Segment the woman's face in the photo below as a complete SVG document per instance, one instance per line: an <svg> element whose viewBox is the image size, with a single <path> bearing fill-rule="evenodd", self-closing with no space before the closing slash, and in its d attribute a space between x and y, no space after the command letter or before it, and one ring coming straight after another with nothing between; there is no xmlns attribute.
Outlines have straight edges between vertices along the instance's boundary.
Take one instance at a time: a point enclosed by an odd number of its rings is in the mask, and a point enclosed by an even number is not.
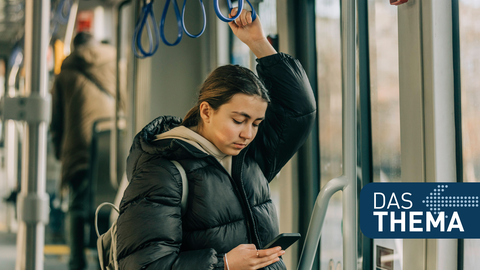
<svg viewBox="0 0 480 270"><path fill-rule="evenodd" d="M225 154L234 156L239 154L241 150L247 146L255 137L258 130L258 126L264 119L268 103L258 96L252 96L244 94L235 94L229 102L222 105L215 111L207 102L203 102L200 106L200 114L202 118L202 126L199 133L215 145L219 150Z"/></svg>

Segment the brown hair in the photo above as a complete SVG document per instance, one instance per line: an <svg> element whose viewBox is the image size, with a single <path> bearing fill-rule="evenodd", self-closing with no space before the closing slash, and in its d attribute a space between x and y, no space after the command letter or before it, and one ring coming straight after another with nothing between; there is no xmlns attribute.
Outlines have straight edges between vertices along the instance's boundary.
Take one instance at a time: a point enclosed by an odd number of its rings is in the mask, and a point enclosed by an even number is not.
<svg viewBox="0 0 480 270"><path fill-rule="evenodd" d="M229 102L234 95L240 93L252 96L258 96L268 103L270 102L268 91L261 80L249 69L236 65L227 65L216 68L207 78L200 89L198 100L195 105L186 115L182 123L186 127L198 126L201 122L200 111L199 107L202 102L208 102L211 107L216 110L222 105Z"/></svg>

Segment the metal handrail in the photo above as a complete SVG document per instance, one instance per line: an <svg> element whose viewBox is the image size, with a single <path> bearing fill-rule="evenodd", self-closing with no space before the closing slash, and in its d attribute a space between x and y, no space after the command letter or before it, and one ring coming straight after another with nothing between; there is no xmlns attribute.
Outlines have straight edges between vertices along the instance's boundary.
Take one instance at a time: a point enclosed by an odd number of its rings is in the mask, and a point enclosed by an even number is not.
<svg viewBox="0 0 480 270"><path fill-rule="evenodd" d="M118 135L120 116L121 91L120 90L120 62L122 54L121 52L122 28L122 10L125 6L131 2L131 0L125 0L119 4L117 12L117 26L116 49L116 89L115 102L113 124L113 131L111 132L110 163L110 179L112 186L118 189L119 184L117 175L118 159L117 155L118 155L120 144L118 139Z"/></svg>
<svg viewBox="0 0 480 270"><path fill-rule="evenodd" d="M355 4L355 0L348 0L342 3L342 73L342 100L343 128L342 132L343 138L343 175L337 178L330 180L321 190L316 201L297 270L310 270L313 264L321 235L323 225L329 200L339 190L343 190L343 246L344 260L343 269L352 270L357 269L357 236L358 232L357 219L357 191L356 160L357 156L356 149L357 140L356 117L356 60L355 56L356 42L356 27Z"/></svg>
<svg viewBox="0 0 480 270"><path fill-rule="evenodd" d="M45 224L48 223L49 199L46 190L46 155L48 119L40 118L24 121L25 131L23 145L22 176L21 191L17 199L18 218L20 222L17 237L17 251L16 269L35 270L43 270L43 262L44 232ZM25 87L27 93L26 100L34 100L43 110L33 110L29 117L48 111L49 101L47 86L46 54L49 40L50 0L26 0L25 5Z"/></svg>

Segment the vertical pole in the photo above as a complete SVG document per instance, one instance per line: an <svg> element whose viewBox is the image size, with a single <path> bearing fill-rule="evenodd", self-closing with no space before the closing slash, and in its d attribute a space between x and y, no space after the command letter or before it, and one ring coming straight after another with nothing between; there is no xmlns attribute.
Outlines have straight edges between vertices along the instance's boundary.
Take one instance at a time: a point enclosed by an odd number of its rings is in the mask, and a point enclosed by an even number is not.
<svg viewBox="0 0 480 270"><path fill-rule="evenodd" d="M358 25L358 40L359 46L358 51L359 71L359 118L360 132L358 140L359 144L357 148L361 153L357 156L360 158L361 174L360 188L373 181L373 168L372 145L371 103L370 96L371 96L370 87L371 83L370 78L369 34L368 1L357 1ZM363 269L373 269L373 239L366 237L363 233L359 233L359 247L361 247L361 253Z"/></svg>
<svg viewBox="0 0 480 270"><path fill-rule="evenodd" d="M317 196L320 191L320 160L319 131L318 120L317 118L311 133L302 147L298 150L298 178L302 180L302 185L299 185L299 201L298 205L299 213L299 232L303 235L307 236L312 213L313 212ZM295 32L295 56L302 64L307 74L316 100L318 96L317 82L315 24L316 17L315 12L315 0L300 0L295 2L294 7L294 14L296 31ZM316 255L312 265L312 269L319 269L319 264L320 252L317 248L315 251ZM299 246L304 246L308 239L307 238L299 240ZM299 252L299 258L303 255Z"/></svg>
<svg viewBox="0 0 480 270"><path fill-rule="evenodd" d="M122 58L122 32L123 30L122 25L123 19L122 15L123 9L127 4L130 4L131 0L126 0L121 2L117 10L117 25L116 48L116 89L115 102L114 117L113 126L111 134L111 142L110 165L110 172L111 182L113 186L118 188L119 183L117 174L118 160L118 155L120 147L123 147L120 142L118 138L120 117L123 116L126 111L126 108L123 108L122 115L120 115L120 108L122 96L121 95L121 82L120 78L121 74L120 66L120 62Z"/></svg>
<svg viewBox="0 0 480 270"><path fill-rule="evenodd" d="M399 81L399 91L401 146L401 176L402 182L425 182L426 178L425 166L426 160L424 138L425 114L424 104L425 104L423 92L423 64L422 57L424 53L422 49L421 9L422 1L412 1L398 6L398 39ZM403 239L403 269L426 269L426 256L427 241L424 239Z"/></svg>
<svg viewBox="0 0 480 270"><path fill-rule="evenodd" d="M455 131L456 171L456 182L463 182L463 146L462 137L461 92L461 82L460 49L460 35L459 12L459 0L452 0L452 33L453 55L454 96ZM464 269L464 239L458 239L457 262L457 269Z"/></svg>
<svg viewBox="0 0 480 270"><path fill-rule="evenodd" d="M45 192L46 178L46 159L47 125L46 121L32 121L25 124L24 142L22 166L22 188L19 196L18 207L20 226L17 241L18 251L16 269L32 269L43 270L44 227L48 220L48 196ZM47 98L46 54L48 45L50 0L26 0L25 7L25 59L26 81L26 90L30 97L35 96L42 98Z"/></svg>
<svg viewBox="0 0 480 270"><path fill-rule="evenodd" d="M342 23L342 86L343 96L342 100L343 118L343 161L344 175L348 182L343 191L343 244L344 262L343 269L357 269L357 239L358 234L357 225L357 178L356 174L357 156L357 126L356 115L357 115L356 106L356 12L354 0L342 1L342 15L341 19Z"/></svg>
<svg viewBox="0 0 480 270"><path fill-rule="evenodd" d="M138 72L139 60L132 53L132 74L133 72L132 82L133 86L132 89L130 107L131 124L132 138L134 138L137 132L137 106L138 78ZM139 14L141 7L141 1L135 1L133 11L133 20L136 24L139 18ZM135 24L133 27L135 28Z"/></svg>
<svg viewBox="0 0 480 270"><path fill-rule="evenodd" d="M421 4L422 19L421 24L422 29L423 63L423 77L424 83L423 87L424 105L424 133L426 182L456 182L456 160L454 84L453 36L452 1L423 0ZM445 270L457 270L457 252L458 248L456 239L428 239L427 244L427 258L435 258L435 263L428 261L426 269Z"/></svg>

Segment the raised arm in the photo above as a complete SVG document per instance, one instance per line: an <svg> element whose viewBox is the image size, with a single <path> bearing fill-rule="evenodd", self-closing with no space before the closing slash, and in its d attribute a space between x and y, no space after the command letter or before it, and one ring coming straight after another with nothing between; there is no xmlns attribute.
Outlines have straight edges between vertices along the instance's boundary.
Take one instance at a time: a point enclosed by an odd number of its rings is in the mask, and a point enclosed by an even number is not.
<svg viewBox="0 0 480 270"><path fill-rule="evenodd" d="M316 116L316 105L314 96L308 79L299 61L286 54L281 53L258 59L257 71L259 76L264 82L270 94L271 102L267 110L265 119L262 123L249 151L247 154L253 156L261 168L268 181L271 181L281 169L303 144L309 135L313 127Z"/></svg>
<svg viewBox="0 0 480 270"><path fill-rule="evenodd" d="M309 81L303 68L299 61L286 54L276 52L266 38L259 19L252 22L250 12L244 11L238 20L229 24L234 34L251 49L258 59L257 71L259 76L264 82L270 94L271 102L267 110L265 119L260 126L257 135L250 148L248 154L253 156L270 182L273 178L303 144L307 138L313 126L316 114L316 102ZM236 15L236 10L233 10L231 16Z"/></svg>

